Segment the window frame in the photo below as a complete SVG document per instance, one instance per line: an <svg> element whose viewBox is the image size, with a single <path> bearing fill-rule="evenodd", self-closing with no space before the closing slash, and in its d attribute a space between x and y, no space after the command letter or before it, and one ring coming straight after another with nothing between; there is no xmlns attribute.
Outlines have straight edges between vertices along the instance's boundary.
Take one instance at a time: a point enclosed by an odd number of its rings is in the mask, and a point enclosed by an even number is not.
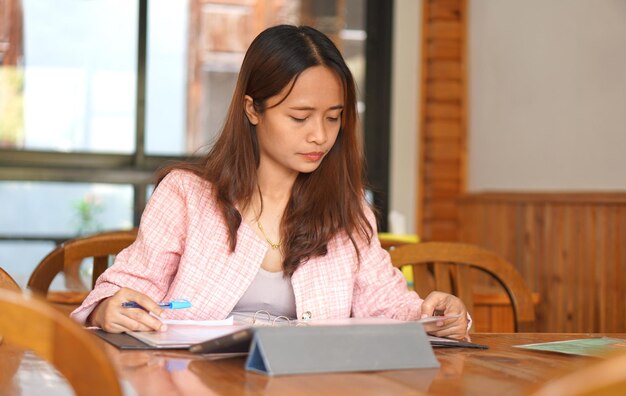
<svg viewBox="0 0 626 396"><path fill-rule="evenodd" d="M147 155L145 151L146 76L148 20L148 0L139 0L138 27L135 138L135 151L130 154L117 154L78 152L62 152L0 148L0 181L32 181L121 184L133 186L133 224L137 227L147 201L147 187L155 182L154 177L156 171L166 162L190 159L190 156ZM380 231L386 230L387 222L389 179L389 164L391 60L392 2L381 2L374 0L366 0L366 81L364 132L364 148L370 182L374 192L374 202L380 213ZM52 241L58 243L70 239L73 235L45 235L35 236L12 234L0 234L0 241L13 240Z"/></svg>

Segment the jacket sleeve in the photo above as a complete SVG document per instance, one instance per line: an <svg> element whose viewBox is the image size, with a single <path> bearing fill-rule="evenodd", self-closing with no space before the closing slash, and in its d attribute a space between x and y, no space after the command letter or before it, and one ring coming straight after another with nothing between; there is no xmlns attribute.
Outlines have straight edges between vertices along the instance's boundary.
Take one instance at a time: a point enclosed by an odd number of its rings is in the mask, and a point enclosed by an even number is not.
<svg viewBox="0 0 626 396"><path fill-rule="evenodd" d="M143 213L136 241L130 246L118 254L113 265L99 277L94 288L79 308L72 312L71 317L80 323L84 323L99 301L115 294L120 288L125 287L144 293L154 300L159 301L165 296L173 278L175 276L183 249L188 222L186 200L184 189L184 173L180 171L173 171L164 178L155 190Z"/></svg>
<svg viewBox="0 0 626 396"><path fill-rule="evenodd" d="M402 320L418 320L421 315L421 305L423 301L414 291L409 291L404 277L398 269L393 267L388 252L382 248L377 237L377 229L374 215L369 207L365 207L367 215L374 232L372 239L369 244L361 239L359 245L360 261L357 268L353 298L352 317L385 317Z"/></svg>

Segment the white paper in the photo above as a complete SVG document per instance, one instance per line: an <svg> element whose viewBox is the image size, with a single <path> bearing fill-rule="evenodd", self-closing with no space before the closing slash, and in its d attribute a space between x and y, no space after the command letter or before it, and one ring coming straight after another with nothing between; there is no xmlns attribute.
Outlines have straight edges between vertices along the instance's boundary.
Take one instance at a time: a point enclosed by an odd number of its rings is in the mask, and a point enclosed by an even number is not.
<svg viewBox="0 0 626 396"><path fill-rule="evenodd" d="M396 324L407 323L396 319L387 318L383 317L376 317L356 318L350 317L352 318L325 319L318 319L302 320L297 322L308 325L320 325L324 326L329 325L356 325L379 324Z"/></svg>
<svg viewBox="0 0 626 396"><path fill-rule="evenodd" d="M249 326L233 325L214 325L210 326L188 325L180 324L178 325L169 325L166 331L158 332L126 332L130 335L150 345L160 348L186 348L194 344L220 337L243 329Z"/></svg>
<svg viewBox="0 0 626 396"><path fill-rule="evenodd" d="M417 321L418 323L425 324L435 322L439 322L460 317L460 313L455 315L435 316L429 316L421 319Z"/></svg>
<svg viewBox="0 0 626 396"><path fill-rule="evenodd" d="M167 324L167 330L159 332L154 331L150 332L126 332L130 335L150 345L160 348L186 348L193 344L211 339L220 337L239 330L248 326L235 325L233 317L231 316L223 320L184 320L160 319L163 323Z"/></svg>
<svg viewBox="0 0 626 396"><path fill-rule="evenodd" d="M436 342L450 344L458 344L459 342L459 340L452 339L448 338L440 337L429 335L428 336L428 340L431 342Z"/></svg>
<svg viewBox="0 0 626 396"><path fill-rule="evenodd" d="M203 326L221 326L232 325L234 324L234 320L232 316L231 316L223 320L180 320L168 319L164 319L161 321L169 326L172 325L180 325Z"/></svg>
<svg viewBox="0 0 626 396"><path fill-rule="evenodd" d="M376 317L356 318L350 317L352 318L326 319L321 319L299 320L301 321L292 320L290 324L317 325L353 325L376 324L397 324L406 323L406 321L382 317ZM459 313L454 315L436 316L429 316L416 321L422 324L444 321L457 318L461 316Z"/></svg>

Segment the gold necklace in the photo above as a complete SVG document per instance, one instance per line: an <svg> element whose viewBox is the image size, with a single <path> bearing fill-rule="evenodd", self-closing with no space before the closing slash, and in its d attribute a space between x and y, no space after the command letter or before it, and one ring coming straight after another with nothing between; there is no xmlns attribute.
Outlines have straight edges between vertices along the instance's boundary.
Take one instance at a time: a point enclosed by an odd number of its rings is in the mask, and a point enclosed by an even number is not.
<svg viewBox="0 0 626 396"><path fill-rule="evenodd" d="M280 240L278 243L273 243L269 238L265 232L263 227L259 220L257 223L258 227L266 240L272 249L275 250L279 249L281 245L281 244Z"/></svg>

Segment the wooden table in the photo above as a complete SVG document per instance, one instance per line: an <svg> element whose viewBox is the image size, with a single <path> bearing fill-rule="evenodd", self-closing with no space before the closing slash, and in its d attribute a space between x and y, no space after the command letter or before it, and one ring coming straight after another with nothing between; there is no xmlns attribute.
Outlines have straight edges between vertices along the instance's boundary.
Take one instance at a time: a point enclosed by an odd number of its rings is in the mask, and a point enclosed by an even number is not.
<svg viewBox="0 0 626 396"><path fill-rule="evenodd" d="M258 394L303 395L335 394L348 395L396 395L403 394L462 395L525 395L547 380L595 361L593 358L523 350L511 345L601 336L597 334L495 333L473 335L473 341L491 346L489 350L459 349L436 349L436 355L442 366L438 369L408 370L271 377L244 371L244 357L218 360L209 360L180 351L120 351L108 344L104 346L119 371L124 389L131 388L141 395L222 395L254 395ZM49 366L30 353L25 353L7 345L0 345L0 394L42 394L42 386L47 394L68 394L69 387ZM626 334L610 334L611 337L626 338Z"/></svg>

